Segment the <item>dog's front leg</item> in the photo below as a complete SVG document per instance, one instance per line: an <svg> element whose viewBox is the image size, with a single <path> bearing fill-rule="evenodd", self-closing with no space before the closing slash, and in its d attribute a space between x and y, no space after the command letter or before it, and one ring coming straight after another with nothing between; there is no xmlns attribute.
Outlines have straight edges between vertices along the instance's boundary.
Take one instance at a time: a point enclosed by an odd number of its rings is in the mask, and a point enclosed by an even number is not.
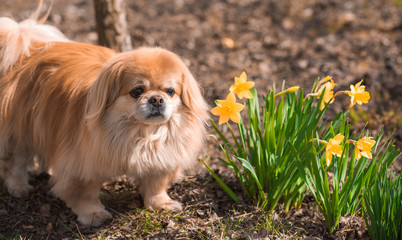
<svg viewBox="0 0 402 240"><path fill-rule="evenodd" d="M173 200L168 196L167 191L171 184L177 177L179 173L179 168L175 171L170 173L153 173L141 179L140 183L140 187L141 193L143 197L145 207L154 210L158 210L165 209L170 210L176 212L182 211L182 206L180 202Z"/></svg>
<svg viewBox="0 0 402 240"><path fill-rule="evenodd" d="M52 189L56 196L63 200L67 206L71 208L74 213L78 216L78 220L81 224L85 225L98 226L103 223L107 219L112 218L112 216L105 208L102 204L99 199L99 195L101 186L101 183L93 182L87 182L75 179L74 180L70 180L66 181L63 180L56 183Z"/></svg>
<svg viewBox="0 0 402 240"><path fill-rule="evenodd" d="M1 159L0 161L2 161L0 165L1 175L5 182L8 191L12 196L17 197L22 197L27 196L32 188L28 182L28 172L27 167L28 163L33 157L24 150L20 150L15 153L12 157L5 159Z"/></svg>

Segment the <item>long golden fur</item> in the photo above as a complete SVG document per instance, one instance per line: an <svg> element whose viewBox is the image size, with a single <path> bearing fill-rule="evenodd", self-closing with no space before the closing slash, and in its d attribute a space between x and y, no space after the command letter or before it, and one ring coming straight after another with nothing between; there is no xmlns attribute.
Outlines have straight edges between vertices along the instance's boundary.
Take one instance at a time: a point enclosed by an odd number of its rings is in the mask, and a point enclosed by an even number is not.
<svg viewBox="0 0 402 240"><path fill-rule="evenodd" d="M69 206L83 225L98 225L111 216L98 199L101 183L123 175L135 178L139 184L145 207L157 210L163 208L175 211L182 210L181 204L168 196L166 190L182 171L192 166L203 143L205 132L205 121L208 117L206 104L197 83L188 69L176 54L160 48L141 48L128 52L118 53L104 47L72 42L67 39L55 28L33 22L24 26L24 31L18 31L23 25L14 22L14 29L6 28L1 23L13 20L0 17L0 92L0 162L1 174L9 192L17 197L27 194L31 188L28 183L27 167L35 155L51 175L52 192ZM18 48L23 41L25 49Z"/></svg>

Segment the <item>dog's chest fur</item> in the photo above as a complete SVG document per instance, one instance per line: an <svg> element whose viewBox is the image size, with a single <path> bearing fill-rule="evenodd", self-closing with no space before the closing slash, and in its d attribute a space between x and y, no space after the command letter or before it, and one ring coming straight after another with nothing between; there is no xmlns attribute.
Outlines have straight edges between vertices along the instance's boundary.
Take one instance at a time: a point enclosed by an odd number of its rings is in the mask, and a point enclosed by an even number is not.
<svg viewBox="0 0 402 240"><path fill-rule="evenodd" d="M115 125L114 131L109 132L109 150L116 152L116 154L121 156L126 169L121 169L124 174L133 175L141 175L149 173L151 171L174 171L177 167L186 168L190 167L192 161L187 161L193 157L194 151L188 151L192 148L190 144L198 144L194 142L195 136L187 131L182 130L187 128L182 126L190 124L184 120L178 115L173 117L167 123L156 125L132 124L130 127L131 131L127 131L128 127ZM125 143L121 142L123 139L127 139ZM124 152L127 153L125 158Z"/></svg>

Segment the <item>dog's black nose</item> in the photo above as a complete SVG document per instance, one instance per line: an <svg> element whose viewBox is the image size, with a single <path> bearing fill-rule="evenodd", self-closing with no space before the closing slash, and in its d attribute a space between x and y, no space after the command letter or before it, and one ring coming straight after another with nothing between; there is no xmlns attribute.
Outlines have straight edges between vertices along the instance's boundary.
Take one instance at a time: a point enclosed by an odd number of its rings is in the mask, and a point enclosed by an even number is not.
<svg viewBox="0 0 402 240"><path fill-rule="evenodd" d="M155 95L151 97L150 97L148 101L148 103L153 105L155 107L161 107L163 105L164 101L163 97L159 95Z"/></svg>

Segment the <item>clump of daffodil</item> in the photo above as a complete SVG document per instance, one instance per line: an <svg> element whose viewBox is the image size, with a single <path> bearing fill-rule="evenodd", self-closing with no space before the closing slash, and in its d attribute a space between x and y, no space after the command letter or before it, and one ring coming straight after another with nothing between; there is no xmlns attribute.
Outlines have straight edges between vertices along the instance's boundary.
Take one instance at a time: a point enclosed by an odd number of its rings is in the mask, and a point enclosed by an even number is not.
<svg viewBox="0 0 402 240"><path fill-rule="evenodd" d="M326 161L327 166L329 166L332 161L332 155L336 155L339 157L341 156L342 152L342 146L340 145L344 138L345 137L341 134L337 134L336 136L328 141L325 151L325 155Z"/></svg>
<svg viewBox="0 0 402 240"><path fill-rule="evenodd" d="M244 110L244 105L236 102L236 97L231 91L226 98L225 100L217 100L217 106L211 110L211 113L217 116L220 116L219 121L219 125L220 125L229 121L229 119L236 123L240 123L240 111Z"/></svg>
<svg viewBox="0 0 402 240"><path fill-rule="evenodd" d="M331 77L328 76L321 80L321 81L325 82L319 89L317 93L317 97L320 98L323 91L324 91L324 93L322 97L323 98L321 102L320 109L321 111L325 106L325 104L330 103L330 104L333 102L334 98L334 94L333 89L335 85L335 84Z"/></svg>
<svg viewBox="0 0 402 240"><path fill-rule="evenodd" d="M357 85L352 85L350 86L351 90L346 93L351 97L351 102L350 107L353 107L356 103L360 105L362 105L362 103L368 103L370 96L369 92L365 91L365 86L364 86L360 84L364 81L362 79L361 81L356 84Z"/></svg>
<svg viewBox="0 0 402 240"><path fill-rule="evenodd" d="M372 159L372 154L371 152L372 148L376 142L375 140L372 140L372 137L366 137L366 136L355 142L355 158L358 160L363 156L367 158Z"/></svg>
<svg viewBox="0 0 402 240"><path fill-rule="evenodd" d="M250 89L252 89L254 87L255 83L251 81L247 81L247 76L245 72L242 72L240 76L239 77L235 77L235 84L230 87L230 92L237 94L240 99L243 99L243 97L250 99L253 97L251 92Z"/></svg>

